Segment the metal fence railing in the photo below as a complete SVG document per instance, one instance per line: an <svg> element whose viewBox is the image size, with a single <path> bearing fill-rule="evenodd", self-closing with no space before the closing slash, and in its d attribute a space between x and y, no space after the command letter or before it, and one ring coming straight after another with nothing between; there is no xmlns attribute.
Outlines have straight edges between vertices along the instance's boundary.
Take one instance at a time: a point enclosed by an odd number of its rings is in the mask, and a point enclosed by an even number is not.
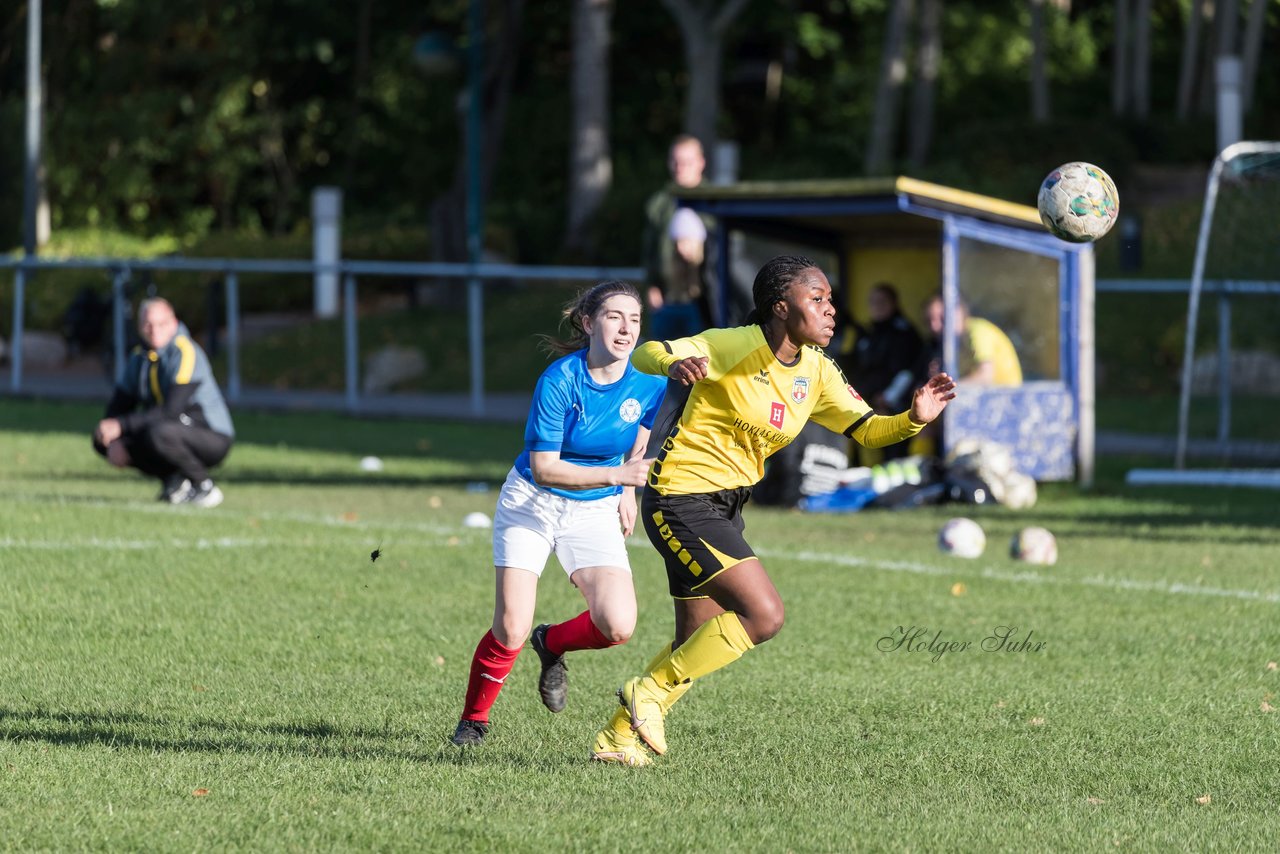
<svg viewBox="0 0 1280 854"><path fill-rule="evenodd" d="M1237 280L1204 280L1203 293L1216 296L1218 309L1217 340L1217 392L1219 404L1216 440L1225 447L1229 441L1232 409L1232 309L1234 299L1243 296L1280 296L1280 281ZM1096 290L1099 294L1114 293L1176 294L1187 295L1191 289L1191 281L1182 279L1146 279L1140 280L1106 279L1096 282ZM1190 384L1189 367L1183 377L1183 384ZM1194 329L1190 329L1190 340L1194 341Z"/></svg>
<svg viewBox="0 0 1280 854"><path fill-rule="evenodd" d="M477 416L485 414L483 326L485 285L496 281L553 282L617 279L640 281L642 269L629 267L529 266L524 265L387 262L350 260L328 265L305 260L265 260L162 258L147 259L113 258L43 259L0 257L0 269L14 270L13 321L11 339L10 390L15 393L23 392L23 337L27 287L40 270L98 269L110 274L112 285L113 358L116 372L124 365L128 300L125 289L133 274L145 271L168 271L221 274L225 291L227 374L227 396L232 403L241 401L243 392L240 371L240 275L253 274L337 275L342 283L344 370L343 407L350 412L361 412L357 323L357 294L361 277L392 277L467 281L467 331L470 368L470 413Z"/></svg>

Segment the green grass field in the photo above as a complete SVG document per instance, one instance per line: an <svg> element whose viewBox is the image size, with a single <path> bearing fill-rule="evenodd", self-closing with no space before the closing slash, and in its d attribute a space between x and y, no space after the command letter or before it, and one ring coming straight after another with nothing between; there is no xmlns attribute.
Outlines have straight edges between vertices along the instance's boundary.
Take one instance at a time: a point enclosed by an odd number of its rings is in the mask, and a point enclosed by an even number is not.
<svg viewBox="0 0 1280 854"><path fill-rule="evenodd" d="M488 533L461 527L466 512L487 511L519 442L520 428L293 416L239 416L241 439L220 479L228 502L212 512L158 506L151 483L110 470L90 452L87 435L98 409L5 400L0 408L0 848L129 850L766 851L1272 848L1280 836L1275 761L1280 749L1280 544L1273 495L1240 491L1123 491L1117 463L1107 462L1095 493L1051 486L1033 511L970 510L990 536L985 557L963 562L937 553L934 532L957 508L826 517L750 508L747 530L788 603L788 624L779 637L696 686L667 721L671 752L650 769L607 767L585 761L591 737L612 710L614 688L670 636L671 614L659 561L639 539L632 552L642 616L631 645L570 657L570 708L553 717L537 702L535 656L522 655L495 710L489 744L464 754L447 742L459 712L471 651L492 615ZM1011 533L1033 523L1057 533L1062 559L1051 569L1017 564L1004 554ZM879 639L913 626L974 647L944 654L878 650ZM554 564L543 577L538 620L555 621L578 613L580 600ZM1046 644L1040 651L982 651L980 643L1001 625ZM386 460L380 475L358 471L365 453Z"/></svg>

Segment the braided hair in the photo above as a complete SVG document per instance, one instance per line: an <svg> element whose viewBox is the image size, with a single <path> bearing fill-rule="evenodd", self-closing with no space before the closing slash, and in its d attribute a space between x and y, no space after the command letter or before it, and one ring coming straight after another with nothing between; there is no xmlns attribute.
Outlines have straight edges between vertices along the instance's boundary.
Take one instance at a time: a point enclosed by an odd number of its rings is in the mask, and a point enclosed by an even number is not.
<svg viewBox="0 0 1280 854"><path fill-rule="evenodd" d="M747 317L747 324L754 323L764 327L772 316L772 306L785 300L787 291L793 283L803 277L806 270L815 269L819 266L812 260L802 255L781 255L773 258L760 269L755 278L752 289L754 307Z"/></svg>
<svg viewBox="0 0 1280 854"><path fill-rule="evenodd" d="M563 307L560 326L569 326L569 335L565 340L548 335L540 335L543 348L550 356L562 356L588 347L591 339L584 327L584 318L594 317L606 300L617 295L629 296L642 304L638 290L629 283L618 280L607 280L581 292Z"/></svg>

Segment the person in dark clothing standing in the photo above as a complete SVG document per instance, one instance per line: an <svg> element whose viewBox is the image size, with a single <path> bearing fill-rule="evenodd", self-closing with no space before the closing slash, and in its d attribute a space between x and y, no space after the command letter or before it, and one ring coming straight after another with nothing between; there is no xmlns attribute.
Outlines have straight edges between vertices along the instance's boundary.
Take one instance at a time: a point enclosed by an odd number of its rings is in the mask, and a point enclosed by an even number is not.
<svg viewBox="0 0 1280 854"><path fill-rule="evenodd" d="M868 294L868 306L871 323L870 328L854 323L857 336L855 347L845 368L851 379L870 403L880 412L900 412L909 403L916 384L915 372L921 357L923 342L917 330L901 313L898 292L892 284L882 282L875 285ZM906 444L884 448L885 459L894 459L906 455Z"/></svg>
<svg viewBox="0 0 1280 854"><path fill-rule="evenodd" d="M103 416L93 432L93 448L117 468L132 467L163 482L159 499L170 503L214 507L221 503L224 495L209 476L208 469L226 458L235 436L228 408L218 387L207 356L176 317L172 304L161 298L144 300L138 311L138 327L143 344L130 355Z"/></svg>
<svg viewBox="0 0 1280 854"><path fill-rule="evenodd" d="M678 206L675 193L682 189L696 188L702 184L706 163L702 143L694 136L682 133L670 145L668 163L672 184L650 196L645 208L646 225L643 237L643 260L647 287L646 300L651 312L650 338L661 340L672 339L696 334L709 326L710 314L705 277L708 269L715 269L708 253L713 244L706 239L714 220Z"/></svg>
<svg viewBox="0 0 1280 854"><path fill-rule="evenodd" d="M867 296L871 327L856 326L857 337L850 372L859 389L878 410L900 411L909 400L914 388L913 373L921 354L922 340L917 330L901 313L898 294L893 285L879 282Z"/></svg>

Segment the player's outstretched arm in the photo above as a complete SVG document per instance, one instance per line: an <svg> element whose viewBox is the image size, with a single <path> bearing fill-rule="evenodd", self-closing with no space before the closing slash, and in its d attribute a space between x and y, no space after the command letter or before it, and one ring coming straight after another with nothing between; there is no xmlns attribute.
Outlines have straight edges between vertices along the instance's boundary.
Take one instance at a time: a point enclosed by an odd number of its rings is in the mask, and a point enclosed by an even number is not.
<svg viewBox="0 0 1280 854"><path fill-rule="evenodd" d="M915 392L909 414L911 421L917 424L927 424L936 419L956 395L956 383L947 373L937 373Z"/></svg>

